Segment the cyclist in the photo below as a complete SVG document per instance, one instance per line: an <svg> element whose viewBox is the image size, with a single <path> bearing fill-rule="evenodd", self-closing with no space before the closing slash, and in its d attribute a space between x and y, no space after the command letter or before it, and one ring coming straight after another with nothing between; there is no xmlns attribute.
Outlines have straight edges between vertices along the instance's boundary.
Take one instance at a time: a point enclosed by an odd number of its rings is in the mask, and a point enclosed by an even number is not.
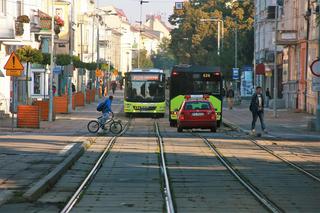
<svg viewBox="0 0 320 213"><path fill-rule="evenodd" d="M113 96L111 94L108 99L105 100L104 107L102 110L104 122L106 122L109 118L109 114L112 113L111 105L112 105Z"/></svg>

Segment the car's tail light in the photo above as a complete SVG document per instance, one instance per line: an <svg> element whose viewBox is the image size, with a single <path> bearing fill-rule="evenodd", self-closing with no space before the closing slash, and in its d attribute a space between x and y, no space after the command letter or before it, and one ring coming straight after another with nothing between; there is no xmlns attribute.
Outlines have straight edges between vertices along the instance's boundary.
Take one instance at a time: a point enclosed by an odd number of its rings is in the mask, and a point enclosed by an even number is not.
<svg viewBox="0 0 320 213"><path fill-rule="evenodd" d="M179 116L179 120L185 120L185 116L182 112Z"/></svg>
<svg viewBox="0 0 320 213"><path fill-rule="evenodd" d="M203 99L205 100L209 100L210 96L208 95L203 95Z"/></svg>
<svg viewBox="0 0 320 213"><path fill-rule="evenodd" d="M186 95L185 98L187 100L191 99L191 95Z"/></svg>

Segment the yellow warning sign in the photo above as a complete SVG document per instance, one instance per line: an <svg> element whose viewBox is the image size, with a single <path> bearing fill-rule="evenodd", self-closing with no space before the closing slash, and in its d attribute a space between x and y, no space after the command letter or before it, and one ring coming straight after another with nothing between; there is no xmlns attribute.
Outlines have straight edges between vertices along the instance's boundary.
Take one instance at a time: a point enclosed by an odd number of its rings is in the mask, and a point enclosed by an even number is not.
<svg viewBox="0 0 320 213"><path fill-rule="evenodd" d="M96 77L103 77L103 73L102 70L98 69L96 69Z"/></svg>
<svg viewBox="0 0 320 213"><path fill-rule="evenodd" d="M22 71L24 70L24 66L21 63L18 58L15 54L16 53L12 52L7 62L4 67L5 71L6 70L14 71L12 70Z"/></svg>
<svg viewBox="0 0 320 213"><path fill-rule="evenodd" d="M6 76L12 76L17 77L21 76L23 72L21 71L23 70L6 70Z"/></svg>

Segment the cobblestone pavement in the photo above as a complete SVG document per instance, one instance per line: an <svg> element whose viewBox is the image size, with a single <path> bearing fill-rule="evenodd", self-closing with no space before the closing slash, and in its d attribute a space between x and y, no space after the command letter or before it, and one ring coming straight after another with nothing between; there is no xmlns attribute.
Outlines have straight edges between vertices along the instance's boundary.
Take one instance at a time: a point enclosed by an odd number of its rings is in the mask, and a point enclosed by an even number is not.
<svg viewBox="0 0 320 213"><path fill-rule="evenodd" d="M287 138L287 139L320 140L320 132L316 132L308 130L308 122L316 116L305 113L297 113L281 109L278 110L278 117L274 118L272 109L267 108L269 109L265 109L265 121L269 134L276 137ZM251 126L252 116L249 110L249 101L245 100L240 105L236 106L231 110L224 108L223 115L224 120L228 122L232 123L238 126L247 131L251 130ZM260 132L260 124L259 119L256 124L256 130Z"/></svg>
<svg viewBox="0 0 320 213"><path fill-rule="evenodd" d="M117 140L105 162L95 178L82 197L80 201L73 210L73 212L102 212L107 209L110 212L163 212L164 204L161 191L160 176L160 172L157 149L158 149L157 140L153 128L153 123L152 119L145 118L145 119L136 118L131 123L130 127L125 135L117 139Z"/></svg>
<svg viewBox="0 0 320 213"><path fill-rule="evenodd" d="M68 157L71 152L81 143L87 141L90 137L86 128L88 121L94 119L99 115L96 111L96 102L80 108L70 114L58 115L56 121L52 122L41 122L41 129L15 129L12 133L10 128L11 120L1 120L0 131L0 204L7 202L9 198L12 202L23 201L22 195L36 183L53 170L59 164ZM116 100L124 95L122 92L117 92L115 100L114 108L116 112L120 112L122 106L121 101Z"/></svg>

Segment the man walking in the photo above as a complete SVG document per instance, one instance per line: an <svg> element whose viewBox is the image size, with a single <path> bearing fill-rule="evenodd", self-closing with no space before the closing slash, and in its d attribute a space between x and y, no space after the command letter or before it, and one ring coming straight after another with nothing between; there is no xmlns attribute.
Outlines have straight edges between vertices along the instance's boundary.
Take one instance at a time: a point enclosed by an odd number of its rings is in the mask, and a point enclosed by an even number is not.
<svg viewBox="0 0 320 213"><path fill-rule="evenodd" d="M232 88L228 88L227 92L226 93L227 100L228 104L228 108L231 110L233 108L234 100L234 92Z"/></svg>
<svg viewBox="0 0 320 213"><path fill-rule="evenodd" d="M259 117L261 125L262 131L267 134L266 129L264 122L264 98L262 94L262 89L259 85L256 89L255 93L252 97L250 105L250 110L252 113L252 118L251 133L254 134L255 134L255 125L258 117Z"/></svg>
<svg viewBox="0 0 320 213"><path fill-rule="evenodd" d="M267 88L265 93L266 99L266 107L269 107L269 102L271 98L271 94L270 93L269 88Z"/></svg>

